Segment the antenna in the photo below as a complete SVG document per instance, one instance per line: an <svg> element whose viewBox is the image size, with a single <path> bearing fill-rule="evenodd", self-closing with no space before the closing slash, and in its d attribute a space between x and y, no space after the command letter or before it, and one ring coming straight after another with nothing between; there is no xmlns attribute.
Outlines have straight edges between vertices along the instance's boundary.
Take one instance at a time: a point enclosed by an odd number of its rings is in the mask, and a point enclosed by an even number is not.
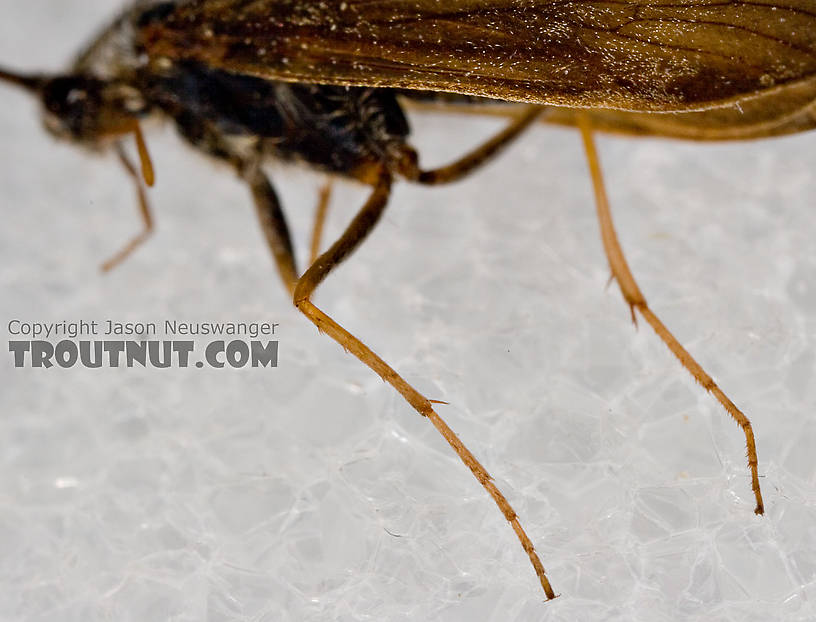
<svg viewBox="0 0 816 622"><path fill-rule="evenodd" d="M0 81L3 81L18 85L30 91L39 91L47 79L43 75L24 75L11 72L4 69L0 68Z"/></svg>

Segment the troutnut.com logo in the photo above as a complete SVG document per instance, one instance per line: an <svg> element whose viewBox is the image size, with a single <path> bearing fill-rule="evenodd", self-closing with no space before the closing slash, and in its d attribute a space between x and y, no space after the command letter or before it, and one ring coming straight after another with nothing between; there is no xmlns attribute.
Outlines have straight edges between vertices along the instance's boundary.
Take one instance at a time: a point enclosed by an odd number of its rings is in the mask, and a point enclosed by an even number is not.
<svg viewBox="0 0 816 622"><path fill-rule="evenodd" d="M49 322L31 322L19 319L13 319L7 322L8 349L15 368L125 367L182 368L261 368L278 367L278 341L274 339L280 324L268 322L188 322L167 319L161 322L118 322L111 319Z"/></svg>

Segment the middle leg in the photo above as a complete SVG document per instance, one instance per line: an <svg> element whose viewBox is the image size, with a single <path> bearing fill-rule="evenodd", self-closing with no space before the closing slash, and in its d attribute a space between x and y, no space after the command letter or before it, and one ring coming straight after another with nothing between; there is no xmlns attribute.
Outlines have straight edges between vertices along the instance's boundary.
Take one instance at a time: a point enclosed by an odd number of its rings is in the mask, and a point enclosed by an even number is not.
<svg viewBox="0 0 816 622"><path fill-rule="evenodd" d="M428 418L493 499L511 526L531 562L548 599L556 598L534 546L522 526L515 511L495 484L486 470L433 408L432 402L414 388L381 358L361 341L337 323L328 315L311 302L311 296L316 288L370 233L384 211L390 192L392 180L390 173L383 169L379 174L371 195L341 237L324 253L318 258L299 280L294 292L294 304L323 333L327 334L346 350L371 369L400 393L409 404L421 415Z"/></svg>

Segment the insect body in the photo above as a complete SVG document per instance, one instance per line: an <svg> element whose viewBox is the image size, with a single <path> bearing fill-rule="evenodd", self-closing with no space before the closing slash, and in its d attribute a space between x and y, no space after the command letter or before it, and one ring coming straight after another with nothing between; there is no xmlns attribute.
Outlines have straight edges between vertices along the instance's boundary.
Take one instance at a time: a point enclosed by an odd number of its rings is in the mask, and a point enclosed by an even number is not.
<svg viewBox="0 0 816 622"><path fill-rule="evenodd" d="M680 6L642 1L613 4L586 2L456 2L444 8L438 2L272 2L240 0L184 0L176 2L138 2L87 48L67 75L25 76L2 70L0 76L37 94L44 104L46 127L57 136L94 148L112 145L137 183L147 233L152 223L141 182L153 183L153 172L139 125L150 115L169 117L192 146L230 165L250 189L262 227L283 282L306 317L394 387L422 415L429 419L493 498L521 541L548 598L555 597L542 565L514 510L476 459L438 415L433 404L372 351L311 302L312 292L368 235L384 211L395 178L433 185L460 178L493 156L543 114L553 121L581 126L592 167L605 250L627 303L650 324L697 380L719 400L745 432L757 513L763 512L754 439L750 423L654 315L629 272L612 227L591 134L593 127L620 128L631 132L709 138L765 136L809 129L815 124L811 106L815 93L816 47L811 14L796 2L778 6L709 2ZM267 157L295 161L370 185L371 195L341 237L302 274L295 263L291 238L279 200L261 165ZM477 96L537 104L516 109L506 130L449 166L424 171L408 140L409 130L399 97L426 100L428 91L446 91L445 101L471 104ZM119 144L124 135L135 135L141 160L141 180ZM624 112L545 110L540 104L628 109ZM683 111L665 122L633 111ZM787 17L784 27L767 19L777 9ZM145 238L141 235L110 263L115 263ZM680 45L682 35L691 38L693 45Z"/></svg>
<svg viewBox="0 0 816 622"><path fill-rule="evenodd" d="M537 117L540 110L530 110L498 137L452 167L427 172L418 168L416 152L407 144L408 126L394 90L272 81L209 66L197 60L177 60L147 55L138 35L185 3L138 3L114 22L80 57L70 73L57 76L23 76L6 71L0 73L3 78L36 93L44 103L46 128L54 135L94 149L112 145L137 184L146 229L105 266L112 266L142 242L152 223L141 181L118 141L124 136L134 134L139 148L143 181L151 186L154 173L140 129L140 120L156 113L173 119L181 135L198 149L232 166L250 188L262 227L283 282L322 330L350 341L346 347L369 358L376 356L308 302L308 294L331 268L351 252L373 226L384 208L393 177L399 175L424 183L438 183L459 177L487 159ZM260 165L266 156L299 161L329 173L340 174L372 185L374 190L363 212L353 221L348 235L315 261L303 278L296 268L287 224L276 194ZM549 598L555 597L533 547L510 506L478 463L422 396L377 358L378 372L399 385L402 393L428 416L492 494L521 539Z"/></svg>

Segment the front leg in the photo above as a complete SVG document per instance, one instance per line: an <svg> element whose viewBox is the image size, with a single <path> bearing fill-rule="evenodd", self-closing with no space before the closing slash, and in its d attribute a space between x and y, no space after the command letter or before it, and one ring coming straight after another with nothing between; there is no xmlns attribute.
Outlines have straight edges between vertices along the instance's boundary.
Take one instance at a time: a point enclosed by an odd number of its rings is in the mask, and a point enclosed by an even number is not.
<svg viewBox="0 0 816 622"><path fill-rule="evenodd" d="M139 172L129 159L121 144L117 142L116 147L117 155L124 168L133 181L136 189L139 212L142 222L142 230L134 236L116 253L102 264L101 268L103 272L109 272L120 264L148 239L154 229L154 221L143 182L143 178L151 186L153 179L152 168L144 163L147 156L143 156L143 168L147 167L148 172L140 176Z"/></svg>

